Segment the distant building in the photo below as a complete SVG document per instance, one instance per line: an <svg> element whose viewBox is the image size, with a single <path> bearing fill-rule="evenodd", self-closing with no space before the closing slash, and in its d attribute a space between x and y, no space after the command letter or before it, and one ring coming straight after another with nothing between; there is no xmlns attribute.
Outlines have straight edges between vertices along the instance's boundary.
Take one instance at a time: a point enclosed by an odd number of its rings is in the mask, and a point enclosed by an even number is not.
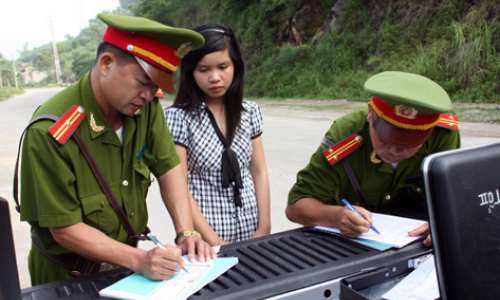
<svg viewBox="0 0 500 300"><path fill-rule="evenodd" d="M35 70L32 66L27 66L29 67L25 67L21 68L21 84L39 83L48 77L48 72L46 71L39 71Z"/></svg>

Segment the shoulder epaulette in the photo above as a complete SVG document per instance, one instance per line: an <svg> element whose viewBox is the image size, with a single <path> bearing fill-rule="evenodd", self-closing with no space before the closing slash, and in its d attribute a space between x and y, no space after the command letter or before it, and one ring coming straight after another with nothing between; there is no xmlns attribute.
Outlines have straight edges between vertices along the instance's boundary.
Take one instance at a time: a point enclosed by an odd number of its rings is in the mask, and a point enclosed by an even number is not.
<svg viewBox="0 0 500 300"><path fill-rule="evenodd" d="M155 95L155 96L160 98L164 98L164 95L161 89L159 87Z"/></svg>
<svg viewBox="0 0 500 300"><path fill-rule="evenodd" d="M323 152L324 155L330 164L333 165L361 146L363 138L358 135L354 135L336 144Z"/></svg>
<svg viewBox="0 0 500 300"><path fill-rule="evenodd" d="M66 112L49 130L49 132L54 138L57 141L62 145L68 140L80 124L85 117L85 109L81 106L75 105Z"/></svg>
<svg viewBox="0 0 500 300"><path fill-rule="evenodd" d="M457 116L450 115L444 114L440 114L440 120L438 124L435 125L437 126L450 129L458 130L459 117Z"/></svg>

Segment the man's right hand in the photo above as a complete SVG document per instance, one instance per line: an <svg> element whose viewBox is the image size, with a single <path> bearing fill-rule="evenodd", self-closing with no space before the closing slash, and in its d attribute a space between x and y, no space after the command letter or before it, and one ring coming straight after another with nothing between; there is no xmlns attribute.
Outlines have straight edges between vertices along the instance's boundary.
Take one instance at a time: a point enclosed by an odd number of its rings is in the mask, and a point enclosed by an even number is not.
<svg viewBox="0 0 500 300"><path fill-rule="evenodd" d="M185 266L182 258L180 249L169 245L165 245L166 250L157 247L149 251L131 246L112 239L100 231L86 224L81 222L76 224L64 227L50 228L50 231L56 242L65 248L87 258L100 262L106 262L123 267L142 274L146 277L152 280L162 280L171 278L177 272L181 270L181 266Z"/></svg>
<svg viewBox="0 0 500 300"><path fill-rule="evenodd" d="M342 207L342 209L338 211L341 214L338 218L338 228L343 236L350 238L354 238L370 230L371 218L371 212L363 208L364 207L355 206L356 211L363 216L363 218L359 217L356 213L350 210L346 207Z"/></svg>
<svg viewBox="0 0 500 300"><path fill-rule="evenodd" d="M137 272L141 273L147 278L153 280L165 280L170 278L180 271L182 266L184 266L184 262L181 251L178 247L167 245L165 245L166 250L157 247L144 253L140 260Z"/></svg>

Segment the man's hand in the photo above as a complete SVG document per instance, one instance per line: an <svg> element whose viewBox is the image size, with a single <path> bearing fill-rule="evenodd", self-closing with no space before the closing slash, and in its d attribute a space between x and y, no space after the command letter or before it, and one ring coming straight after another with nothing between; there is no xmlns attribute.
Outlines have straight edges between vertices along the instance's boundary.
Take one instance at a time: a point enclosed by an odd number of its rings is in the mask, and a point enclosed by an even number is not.
<svg viewBox="0 0 500 300"><path fill-rule="evenodd" d="M165 280L170 278L180 271L182 266L184 266L184 261L181 257L182 253L180 249L176 247L168 245L164 245L167 250L158 247L144 253L140 259L138 267L135 271L140 273L150 280Z"/></svg>
<svg viewBox="0 0 500 300"><path fill-rule="evenodd" d="M419 236L423 234L427 233L430 231L429 224L427 221L426 223L409 232L408 233L409 236ZM432 245L432 239L430 233L424 241L424 245L428 247L431 247Z"/></svg>
<svg viewBox="0 0 500 300"><path fill-rule="evenodd" d="M100 231L81 222L76 224L64 227L49 228L52 235L57 243L63 247L80 255L89 259L100 262L106 262L123 267L142 274L146 277L153 280L162 280L170 278L184 266L184 261L181 256L181 251L177 247L165 245L166 250L159 248L155 248L149 251L137 248L131 246L112 239Z"/></svg>
<svg viewBox="0 0 500 300"><path fill-rule="evenodd" d="M210 261L216 258L217 256L214 249L206 242L202 238L194 236L184 236L186 237L181 237L177 240L177 244L178 248L182 250L182 254L188 254L189 260L192 262L196 262L196 254L198 254L198 261L203 262Z"/></svg>
<svg viewBox="0 0 500 300"><path fill-rule="evenodd" d="M349 238L354 238L370 230L371 220L371 213L367 210L359 206L355 206L356 211L363 216L363 218L359 217L356 213L350 210L346 207L341 207L344 209L339 210L340 214L339 218L338 227L342 235Z"/></svg>

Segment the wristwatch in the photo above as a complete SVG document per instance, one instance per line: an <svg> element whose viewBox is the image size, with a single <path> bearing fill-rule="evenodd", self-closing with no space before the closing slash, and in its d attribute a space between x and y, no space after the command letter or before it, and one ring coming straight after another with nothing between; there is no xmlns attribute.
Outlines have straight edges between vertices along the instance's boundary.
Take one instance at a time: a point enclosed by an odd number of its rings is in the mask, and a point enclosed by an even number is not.
<svg viewBox="0 0 500 300"><path fill-rule="evenodd" d="M178 239L182 237L193 236L202 238L200 237L202 237L200 233L195 230L191 231L187 230L185 230L177 233L175 240L174 240L177 245L177 243Z"/></svg>

